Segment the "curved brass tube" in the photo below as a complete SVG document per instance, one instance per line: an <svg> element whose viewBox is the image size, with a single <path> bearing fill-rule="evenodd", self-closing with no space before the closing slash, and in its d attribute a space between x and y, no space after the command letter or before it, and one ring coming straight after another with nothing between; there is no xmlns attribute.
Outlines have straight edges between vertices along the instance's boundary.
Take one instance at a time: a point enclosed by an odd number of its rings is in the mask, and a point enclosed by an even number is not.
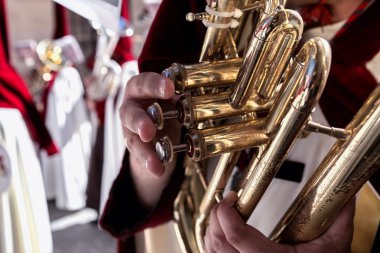
<svg viewBox="0 0 380 253"><path fill-rule="evenodd" d="M226 126L227 125L217 127L199 130L192 129L186 134L185 139L188 148L187 153L189 157L196 161L230 152L242 150L246 148L253 148L267 143L269 137L262 131L262 120L251 120L247 122L233 124Z"/></svg>
<svg viewBox="0 0 380 253"><path fill-rule="evenodd" d="M281 95L273 108L264 124L268 135L271 137L268 143L261 149L259 153L250 164L249 171L245 182L238 193L238 200L236 204L236 208L243 218L247 220L251 214L284 160L286 155L303 129L309 118L309 116L320 97L327 79L331 58L331 51L328 42L320 38L315 38L308 41L303 47L297 55L290 72L285 82L283 91L280 92Z"/></svg>
<svg viewBox="0 0 380 253"><path fill-rule="evenodd" d="M204 62L190 65L186 65L175 63L170 67L166 69L162 72L162 75L169 78L173 81L175 86L175 90L177 94L182 94L188 91L195 91L199 88L213 88L223 86L228 86L232 84L235 80L242 63L242 58L233 58L235 59L224 60L212 62Z"/></svg>
<svg viewBox="0 0 380 253"><path fill-rule="evenodd" d="M183 144L173 145L169 138L165 137L159 140L156 144L156 150L161 160L166 162L171 161L175 153L186 151L188 156L195 161L199 161L211 157L234 151L238 151L246 148L255 147L265 144L268 140L268 136L264 132L262 128L263 124L263 120L250 119L249 121L216 127L203 129L191 129L185 136L185 143Z"/></svg>
<svg viewBox="0 0 380 253"><path fill-rule="evenodd" d="M227 153L221 155L212 177L203 196L198 210L199 210L195 218L194 231L197 244L202 253L204 249L204 242L203 238L205 234L207 217L209 217L211 210L215 204L217 196L222 196L225 187L228 181L240 155L240 151L235 152Z"/></svg>
<svg viewBox="0 0 380 253"><path fill-rule="evenodd" d="M321 235L329 226L340 211L367 181L370 177L380 166L380 87L378 87L369 97L358 113L347 127L346 129L352 133L348 138L337 141L308 182L279 222L269 237L275 241L285 243L295 243L311 241Z"/></svg>
<svg viewBox="0 0 380 253"><path fill-rule="evenodd" d="M259 102L267 100L272 96L276 86L277 86L293 52L301 36L303 29L303 24L300 15L295 11L278 8L274 15L271 15L264 19L258 27L253 35L244 58L243 64L238 74L236 81L229 98L231 106L236 109L241 108L245 105L247 101L252 95L254 91L260 96Z"/></svg>
<svg viewBox="0 0 380 253"><path fill-rule="evenodd" d="M189 128L193 126L197 123L205 121L211 119L215 120L220 119L227 118L240 115L241 116L251 113L261 113L268 112L270 108L273 104L273 101L269 101L265 104L258 104L255 97L249 98L245 106L240 109L236 109L232 108L228 101L228 97L230 94L230 92L221 92L217 93L193 97L189 96L185 96L179 100L177 105L179 122L180 121L185 127Z"/></svg>
<svg viewBox="0 0 380 253"><path fill-rule="evenodd" d="M249 99L244 107L240 109L233 109L228 102L228 97L231 92L220 92L211 94L195 96L181 96L176 105L176 110L163 112L161 106L157 103L155 103L148 108L147 113L155 124L158 129L163 129L164 125L164 120L167 119L177 118L181 124L187 128L192 128L197 124L211 119L215 120L237 116L243 116L252 113L267 113L273 104L273 99L264 104L257 104L255 96Z"/></svg>

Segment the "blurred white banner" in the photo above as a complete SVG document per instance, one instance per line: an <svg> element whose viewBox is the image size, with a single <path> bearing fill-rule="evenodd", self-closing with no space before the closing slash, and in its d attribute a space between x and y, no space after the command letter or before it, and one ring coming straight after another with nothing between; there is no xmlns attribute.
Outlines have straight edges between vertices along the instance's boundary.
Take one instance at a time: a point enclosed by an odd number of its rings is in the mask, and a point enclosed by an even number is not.
<svg viewBox="0 0 380 253"><path fill-rule="evenodd" d="M118 31L119 19L120 21L121 0L52 0L58 3L81 16L89 20L100 24L106 28L110 29L114 31Z"/></svg>

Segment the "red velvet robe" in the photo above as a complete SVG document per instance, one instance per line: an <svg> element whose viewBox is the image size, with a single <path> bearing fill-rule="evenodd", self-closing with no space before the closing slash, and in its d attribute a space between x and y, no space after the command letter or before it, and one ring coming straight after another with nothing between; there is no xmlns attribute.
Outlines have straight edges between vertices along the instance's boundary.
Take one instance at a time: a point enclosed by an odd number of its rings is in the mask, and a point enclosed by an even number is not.
<svg viewBox="0 0 380 253"><path fill-rule="evenodd" d="M59 151L45 126L41 117L35 106L33 99L25 83L11 65L10 62L9 49L7 31L6 8L5 0L0 0L0 107L7 108L14 108L19 110L23 117L30 133L32 139L39 144L39 147L45 149L49 155L56 153Z"/></svg>

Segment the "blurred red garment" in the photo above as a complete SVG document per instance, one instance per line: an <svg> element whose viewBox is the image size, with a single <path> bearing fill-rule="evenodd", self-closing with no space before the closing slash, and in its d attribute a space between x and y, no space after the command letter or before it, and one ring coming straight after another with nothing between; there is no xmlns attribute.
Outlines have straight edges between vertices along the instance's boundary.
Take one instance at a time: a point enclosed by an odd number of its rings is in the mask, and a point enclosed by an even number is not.
<svg viewBox="0 0 380 253"><path fill-rule="evenodd" d="M0 76L0 107L7 108L14 108L20 111L26 123L32 139L39 144L39 147L46 150L49 155L57 153L58 149L51 137L36 107L32 97L28 90L27 86L18 74L10 64L10 57L8 40L6 12L6 4L5 0L0 0Z"/></svg>

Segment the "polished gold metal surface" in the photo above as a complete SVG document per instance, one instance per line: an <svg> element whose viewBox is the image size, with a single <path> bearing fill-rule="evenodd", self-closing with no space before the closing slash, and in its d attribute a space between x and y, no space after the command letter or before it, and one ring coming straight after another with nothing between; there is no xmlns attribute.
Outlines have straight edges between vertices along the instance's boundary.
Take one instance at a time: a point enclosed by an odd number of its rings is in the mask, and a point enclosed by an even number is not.
<svg viewBox="0 0 380 253"><path fill-rule="evenodd" d="M198 161L215 156L230 152L242 150L246 148L253 148L264 144L268 142L268 137L262 130L262 120L251 120L246 122L214 127L200 130L196 129L191 129L185 136L186 145L188 146L187 153L193 160Z"/></svg>
<svg viewBox="0 0 380 253"><path fill-rule="evenodd" d="M188 156L195 161L199 161L208 158L223 154L229 152L238 151L243 149L256 147L267 143L269 139L267 134L263 131L263 120L250 119L249 121L226 125L203 129L191 129L185 136L185 143L183 144L173 145L168 137L165 137L159 140L156 144L156 150L161 159L170 162L173 158L175 153L186 151Z"/></svg>
<svg viewBox="0 0 380 253"><path fill-rule="evenodd" d="M205 20L212 24L216 24L216 26L208 26L205 36L203 46L200 55L199 62L211 60L212 61L224 59L235 58L239 56L236 49L235 43L232 39L231 31L227 28L218 28L218 25L225 25L233 21L233 16L228 17L220 16L209 14ZM211 8L218 12L228 13L232 13L236 10L237 0L217 0L215 1L211 1ZM229 54L224 55L225 51Z"/></svg>
<svg viewBox="0 0 380 253"><path fill-rule="evenodd" d="M198 96L194 97L188 96L183 97L183 99L179 100L177 107L180 112L179 115L179 119L182 124L187 127L192 127L196 123L202 122L211 119L215 120L220 119L227 118L239 115L243 116L250 113L262 113L267 112L273 103L273 101L269 101L265 104L257 104L255 97L253 95L241 109L235 109L229 104L228 99L230 92L218 92L220 93Z"/></svg>
<svg viewBox="0 0 380 253"><path fill-rule="evenodd" d="M267 113L273 104L273 99L264 104L257 104L255 96L253 96L249 99L243 108L239 109L235 109L229 104L228 99L230 92L220 92L211 94L196 96L191 96L187 95L183 96L177 101L176 110L163 112L161 107L157 102L148 108L148 114L156 125L158 129L163 129L165 120L168 119L177 118L181 124L187 128L195 127L195 124L207 121L211 119L215 121L221 119L247 115L253 113Z"/></svg>
<svg viewBox="0 0 380 253"><path fill-rule="evenodd" d="M195 218L194 231L197 244L199 248L204 249L205 247L203 239L206 229L206 223L211 210L217 201L221 201L224 189L240 156L240 151L222 154L219 160L212 177L204 194L197 213Z"/></svg>
<svg viewBox="0 0 380 253"><path fill-rule="evenodd" d="M197 213L205 191L205 188L202 182L201 178L196 175L202 173L199 164L186 157L185 160L185 178L183 182L180 190L174 203L174 213L175 227L180 247L182 250L182 252L203 252L201 248L198 245L195 236L194 230L194 226L196 219L196 213Z"/></svg>
<svg viewBox="0 0 380 253"><path fill-rule="evenodd" d="M235 80L242 63L242 58L236 58L234 59L217 61L215 62L205 62L194 64L188 65L184 65L175 63L170 67L163 71L163 75L169 78L174 82L175 88L176 93L181 94L189 91L194 93L199 88L213 88L222 86L227 86L233 84Z"/></svg>
<svg viewBox="0 0 380 253"><path fill-rule="evenodd" d="M292 69L286 79L279 97L275 103L266 120L265 127L268 135L271 136L270 140L252 160L248 169L248 174L242 188L238 192L238 200L236 205L237 209L244 219L247 220L259 201L280 167L290 149L302 131L309 118L310 114L316 105L321 95L326 82L330 66L331 56L330 48L327 42L320 38L315 38L308 41L303 47L297 55L292 65Z"/></svg>
<svg viewBox="0 0 380 253"><path fill-rule="evenodd" d="M175 144L166 136L156 143L157 154L163 162L173 161L177 152L186 152L185 165L185 179L174 205L175 226L182 250L186 252L204 253L204 237L210 212L214 205L222 199L222 192L240 155L245 149L254 148L255 153L240 183L236 208L244 220L248 219L296 140L312 133L328 134L338 139L337 143L320 167L317 174L300 197L294 208L290 210L273 233L272 239L281 242L297 242L312 240L326 229L337 212L355 193L379 165L379 113L379 89L372 95L349 125L344 129L324 126L312 121L310 116L322 93L330 70L331 54L329 43L321 38L312 38L294 55L303 31L303 23L298 13L284 8L285 1L213 0L205 13L188 14L188 20L202 20L208 27L199 62L191 65L174 64L162 73L174 81L177 94L181 95L175 110L164 112L157 102L149 108L148 113L159 130L165 128L164 119L176 118L187 128L183 143ZM211 158L215 159L217 163L208 181L204 169L210 165ZM242 34L251 30L250 42L245 43ZM236 48L237 44L247 44L239 57ZM236 29L231 26L234 20L240 22L240 27ZM242 9L243 15L239 17L237 8ZM338 202L327 202L331 199Z"/></svg>
<svg viewBox="0 0 380 253"><path fill-rule="evenodd" d="M352 253L368 253L373 252L372 248L374 247L376 240L376 236L380 222L380 197L378 193L374 187L370 182L367 182L356 195L356 204L354 222L354 231L353 240L351 244L351 249Z"/></svg>
<svg viewBox="0 0 380 253"><path fill-rule="evenodd" d="M248 35L252 34L252 31L256 28L251 26L243 25L248 23L253 24L258 24L257 19L258 20L264 6L264 1L248 0L242 0L238 2L237 8L242 9L242 15L239 19L239 26L232 30L233 37L236 42L236 47L239 49L246 46L248 39Z"/></svg>
<svg viewBox="0 0 380 253"><path fill-rule="evenodd" d="M279 242L290 243L305 242L315 239L325 231L339 212L367 181L372 174L380 167L380 87L378 87L370 96L359 112L351 122L346 129L351 132L350 136L345 139L337 141L320 165L316 171L275 228L271 235L271 239Z"/></svg>
<svg viewBox="0 0 380 253"><path fill-rule="evenodd" d="M242 66L238 74L236 82L229 97L231 106L235 108L242 108L254 91L259 95L258 102L267 101L272 95L275 88L278 84L294 50L302 34L303 28L302 17L295 11L278 8L274 14L266 17L260 24L254 33L249 44Z"/></svg>

